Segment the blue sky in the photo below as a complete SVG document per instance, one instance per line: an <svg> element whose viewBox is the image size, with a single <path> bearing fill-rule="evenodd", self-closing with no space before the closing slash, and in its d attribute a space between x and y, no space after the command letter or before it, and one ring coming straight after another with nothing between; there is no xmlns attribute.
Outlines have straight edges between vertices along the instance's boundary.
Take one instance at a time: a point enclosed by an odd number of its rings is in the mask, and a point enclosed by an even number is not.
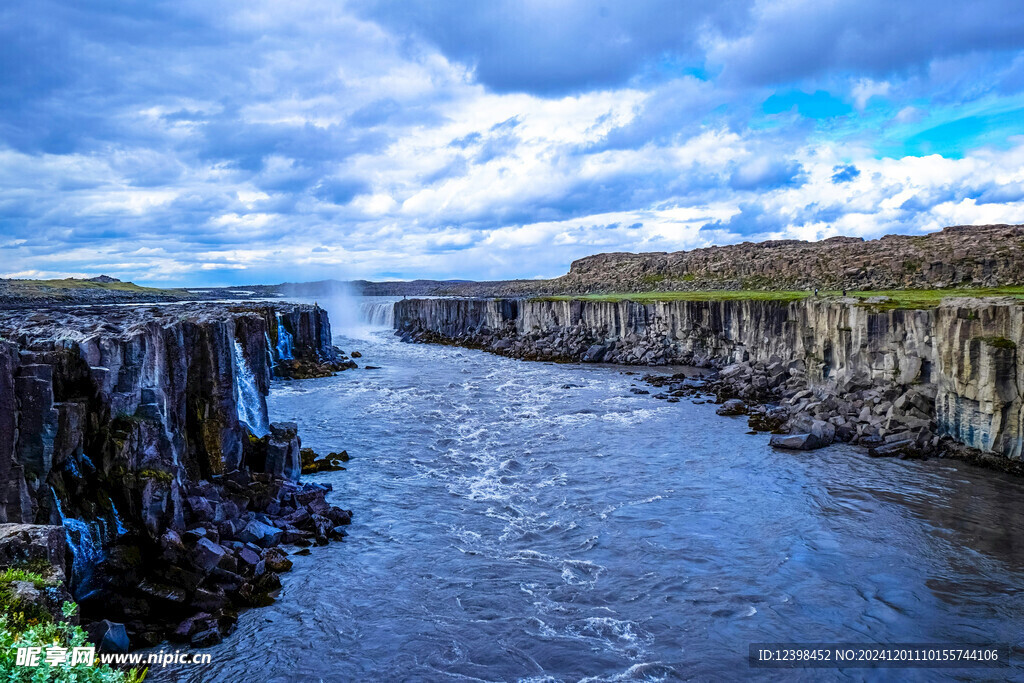
<svg viewBox="0 0 1024 683"><path fill-rule="evenodd" d="M951 224L1024 223L1024 15L1017 1L713 0L501 0L222 2L215 0L64 2L41 0L0 9L0 278L106 274L154 285L236 284L337 278L497 278L557 276L577 257L604 251L666 251L751 240L926 232Z"/></svg>

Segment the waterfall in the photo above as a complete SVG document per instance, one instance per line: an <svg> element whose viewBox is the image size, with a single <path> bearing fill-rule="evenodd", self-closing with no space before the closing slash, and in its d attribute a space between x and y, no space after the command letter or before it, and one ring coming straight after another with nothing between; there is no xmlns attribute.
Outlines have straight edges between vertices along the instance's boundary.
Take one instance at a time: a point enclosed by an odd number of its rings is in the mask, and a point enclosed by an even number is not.
<svg viewBox="0 0 1024 683"><path fill-rule="evenodd" d="M277 348L278 360L288 360L293 358L294 350L294 343L293 336L287 330L282 322L280 314L277 314L278 341Z"/></svg>
<svg viewBox="0 0 1024 683"><path fill-rule="evenodd" d="M116 532L118 536L124 535L127 533L127 529L124 525L119 513L113 500L111 498L110 503L115 524Z"/></svg>
<svg viewBox="0 0 1024 683"><path fill-rule="evenodd" d="M386 302L364 302L360 304L360 320L373 328L393 329L394 325L394 302L388 301Z"/></svg>
<svg viewBox="0 0 1024 683"><path fill-rule="evenodd" d="M80 597L80 592L92 576L92 569L102 558L102 534L97 532L94 527L79 519L65 516L59 498L51 486L51 491L65 531L67 544L72 553L72 568L71 577L76 597Z"/></svg>
<svg viewBox="0 0 1024 683"><path fill-rule="evenodd" d="M261 437L269 433L268 420L265 407L254 375L245 359L241 345L236 338L233 344L233 357L235 373L235 394L238 416L239 420L247 426L254 435Z"/></svg>
<svg viewBox="0 0 1024 683"><path fill-rule="evenodd" d="M269 333L265 331L266 353L267 357L268 367L273 368L275 364L274 347L270 340Z"/></svg>

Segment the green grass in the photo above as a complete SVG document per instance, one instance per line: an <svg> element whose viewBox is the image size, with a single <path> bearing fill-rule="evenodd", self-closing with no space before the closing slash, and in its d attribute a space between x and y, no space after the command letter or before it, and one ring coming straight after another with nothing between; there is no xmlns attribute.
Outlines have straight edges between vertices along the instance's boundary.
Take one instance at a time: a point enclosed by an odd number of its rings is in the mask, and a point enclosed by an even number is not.
<svg viewBox="0 0 1024 683"><path fill-rule="evenodd" d="M87 289L130 292L137 293L174 296L180 294L174 290L144 287L131 282L116 282L106 283L96 282L80 279L54 279L50 280L10 280L0 281L0 285L4 285L21 289L66 290L83 290Z"/></svg>
<svg viewBox="0 0 1024 683"><path fill-rule="evenodd" d="M726 301L743 300L792 302L815 296L812 291L800 290L765 291L761 290L703 290L694 291L622 293L547 296L530 299L534 301L561 301L576 300L613 302L628 301L643 303L662 301ZM1007 297L1024 300L1024 287L998 287L994 288L959 288L919 290L849 291L848 296L860 299L865 305L877 310L930 308L939 305L945 297ZM839 291L820 291L818 298L839 297L843 294ZM886 301L868 304L866 300L875 297L887 297Z"/></svg>
<svg viewBox="0 0 1024 683"><path fill-rule="evenodd" d="M24 581L31 582L38 590L52 584L39 573L25 569L13 568L8 568L0 572L0 585L5 587L13 581Z"/></svg>
<svg viewBox="0 0 1024 683"><path fill-rule="evenodd" d="M793 301L805 298L809 293L801 291L722 290L697 291L619 293L547 296L530 299L534 301L563 301L576 300L617 302L626 300L641 303L647 303L661 301L708 301L731 300L752 300Z"/></svg>

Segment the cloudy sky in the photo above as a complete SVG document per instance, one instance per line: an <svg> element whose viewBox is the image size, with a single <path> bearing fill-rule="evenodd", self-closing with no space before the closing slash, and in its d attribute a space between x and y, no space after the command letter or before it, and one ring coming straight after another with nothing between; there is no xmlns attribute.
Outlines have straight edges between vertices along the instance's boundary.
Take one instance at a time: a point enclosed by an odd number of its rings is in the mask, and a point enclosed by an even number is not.
<svg viewBox="0 0 1024 683"><path fill-rule="evenodd" d="M664 251L751 240L926 232L951 224L1024 222L1024 16L1018 0L633 0L601 3L597 0L310 0L226 2L219 0L39 0L0 8L0 278L107 274L155 285L256 283L341 277L487 279L560 275L576 257L603 251Z"/></svg>

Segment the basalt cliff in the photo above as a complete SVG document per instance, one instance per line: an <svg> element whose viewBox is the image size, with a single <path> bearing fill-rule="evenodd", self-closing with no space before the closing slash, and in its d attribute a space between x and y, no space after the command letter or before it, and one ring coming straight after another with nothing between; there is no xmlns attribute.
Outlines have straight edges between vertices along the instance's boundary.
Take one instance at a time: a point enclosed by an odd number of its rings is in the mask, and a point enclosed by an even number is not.
<svg viewBox="0 0 1024 683"><path fill-rule="evenodd" d="M699 388L680 375L651 377L655 385L665 389L655 397L673 401L698 391L715 392L724 414L749 414L752 428L778 433L774 443L784 448L814 448L839 440L862 444L878 455L915 455L956 452L1011 467L1021 461L1024 436L1024 360L1017 350L1024 342L1024 305L1018 300L951 299L932 309L906 310L846 298L808 298L790 303L763 300L635 302L631 301L487 299L427 299L398 301L395 306L395 327L404 340L458 344L530 360L605 362L638 365L686 364L721 370Z"/></svg>
<svg viewBox="0 0 1024 683"><path fill-rule="evenodd" d="M111 649L152 645L167 637L198 646L216 642L233 627L238 608L264 603L291 564L279 544L311 545L342 537L351 513L325 502L326 486L300 483L300 443L294 423L268 424L266 398L273 375L315 376L352 366L332 344L328 315L317 307L283 304L234 306L192 304L151 307L102 306L28 311L0 311L0 530L0 554L7 566L44 557L59 565L64 553L53 549L54 529L67 546L66 566L56 573L78 604L97 642Z"/></svg>

